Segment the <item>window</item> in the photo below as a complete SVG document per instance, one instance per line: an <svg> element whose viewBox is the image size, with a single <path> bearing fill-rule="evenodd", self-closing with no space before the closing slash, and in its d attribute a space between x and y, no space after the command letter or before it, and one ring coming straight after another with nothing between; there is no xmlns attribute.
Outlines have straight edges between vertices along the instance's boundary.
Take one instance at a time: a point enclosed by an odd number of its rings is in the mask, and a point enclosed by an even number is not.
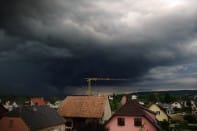
<svg viewBox="0 0 197 131"><path fill-rule="evenodd" d="M66 131L72 131L73 124L72 121L67 121L66 124Z"/></svg>
<svg viewBox="0 0 197 131"><path fill-rule="evenodd" d="M119 118L117 119L118 121L118 125L120 126L124 126L125 124L125 119L123 118Z"/></svg>
<svg viewBox="0 0 197 131"><path fill-rule="evenodd" d="M142 119L140 118L135 118L134 121L134 125L137 126L142 126Z"/></svg>
<svg viewBox="0 0 197 131"><path fill-rule="evenodd" d="M156 115L160 115L160 111L156 111Z"/></svg>
<svg viewBox="0 0 197 131"><path fill-rule="evenodd" d="M12 128L13 126L14 121L12 120L10 120L9 123L9 128Z"/></svg>
<svg viewBox="0 0 197 131"><path fill-rule="evenodd" d="M72 122L71 121L67 121L66 123L66 127L72 127Z"/></svg>

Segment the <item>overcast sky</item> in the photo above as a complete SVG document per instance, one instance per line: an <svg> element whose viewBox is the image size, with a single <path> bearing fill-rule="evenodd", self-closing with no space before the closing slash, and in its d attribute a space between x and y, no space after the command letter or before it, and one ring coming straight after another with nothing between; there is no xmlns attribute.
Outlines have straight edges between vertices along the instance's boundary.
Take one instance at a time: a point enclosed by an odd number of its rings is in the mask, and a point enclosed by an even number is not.
<svg viewBox="0 0 197 131"><path fill-rule="evenodd" d="M197 0L35 0L2 0L0 6L0 93L36 94L40 95L77 94L81 94L86 91L86 83L83 77L100 77L127 78L130 80L122 82L107 82L103 83L99 82L93 83L95 92L130 92L138 90L158 90L181 89L196 89L197 85Z"/></svg>

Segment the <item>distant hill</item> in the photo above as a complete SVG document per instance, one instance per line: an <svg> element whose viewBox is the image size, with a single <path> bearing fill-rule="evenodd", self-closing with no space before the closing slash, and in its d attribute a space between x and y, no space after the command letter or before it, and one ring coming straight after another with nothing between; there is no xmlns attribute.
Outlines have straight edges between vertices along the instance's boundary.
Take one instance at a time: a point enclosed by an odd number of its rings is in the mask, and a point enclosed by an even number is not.
<svg viewBox="0 0 197 131"><path fill-rule="evenodd" d="M189 96L190 95L197 95L197 90L176 90L172 91L155 91L141 92L136 92L135 94L139 95L148 94L156 93L163 94L179 95L184 96L185 95ZM132 92L131 94L133 94Z"/></svg>

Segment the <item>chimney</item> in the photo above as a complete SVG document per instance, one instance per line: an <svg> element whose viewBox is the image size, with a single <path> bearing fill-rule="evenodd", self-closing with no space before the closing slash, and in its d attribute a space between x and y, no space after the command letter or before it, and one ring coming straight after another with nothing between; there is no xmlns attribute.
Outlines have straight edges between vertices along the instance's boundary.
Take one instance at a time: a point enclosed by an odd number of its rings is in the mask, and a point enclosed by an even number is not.
<svg viewBox="0 0 197 131"><path fill-rule="evenodd" d="M122 105L126 104L127 100L126 96L123 96L121 100L121 105L124 106Z"/></svg>

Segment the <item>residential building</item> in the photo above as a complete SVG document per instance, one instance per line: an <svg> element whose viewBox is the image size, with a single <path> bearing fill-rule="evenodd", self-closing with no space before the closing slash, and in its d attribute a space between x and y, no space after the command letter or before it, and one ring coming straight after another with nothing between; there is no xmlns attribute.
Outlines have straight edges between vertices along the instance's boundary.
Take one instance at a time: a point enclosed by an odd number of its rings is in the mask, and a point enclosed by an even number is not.
<svg viewBox="0 0 197 131"><path fill-rule="evenodd" d="M49 101L47 104L48 106L52 108L57 110L61 104L63 102L61 101L57 101L53 104L52 105Z"/></svg>
<svg viewBox="0 0 197 131"><path fill-rule="evenodd" d="M10 101L6 101L4 105L3 104L4 108L5 108L9 111L11 111L16 108L18 107L18 106L15 101L11 103Z"/></svg>
<svg viewBox="0 0 197 131"><path fill-rule="evenodd" d="M139 104L140 103L136 100L130 100L116 111L108 121L107 121L105 126L108 130L113 131L159 131L160 129L155 118L155 113L151 111Z"/></svg>
<svg viewBox="0 0 197 131"><path fill-rule="evenodd" d="M157 103L159 102L155 103L168 114L166 115L170 115L175 113L175 112L172 106L170 105L172 104L164 103Z"/></svg>
<svg viewBox="0 0 197 131"><path fill-rule="evenodd" d="M65 127L64 122L65 124L64 118L61 117L54 109L50 108L47 106L24 106L14 109L14 110L7 113L0 119L0 130L3 131L45 131L64 131L65 129Z"/></svg>
<svg viewBox="0 0 197 131"><path fill-rule="evenodd" d="M172 108L174 108L181 109L182 107L181 103L177 102L175 102L171 104Z"/></svg>
<svg viewBox="0 0 197 131"><path fill-rule="evenodd" d="M197 110L197 108L194 100L191 100L191 106L192 110L195 110L193 111Z"/></svg>
<svg viewBox="0 0 197 131"><path fill-rule="evenodd" d="M165 111L165 109L164 109L160 106L156 104L152 104L149 108L149 110L150 110L156 113L156 119L159 121L169 121L169 117Z"/></svg>
<svg viewBox="0 0 197 131"><path fill-rule="evenodd" d="M44 99L45 98L31 98L30 104L33 105L46 105L46 103Z"/></svg>
<svg viewBox="0 0 197 131"><path fill-rule="evenodd" d="M111 110L109 102L108 97L104 96L68 96L62 103L58 109L58 113L63 117L65 118L66 122L66 129L70 130L71 129L76 129L83 125L93 121L95 122L95 121L99 123L103 123L109 119L111 115Z"/></svg>

